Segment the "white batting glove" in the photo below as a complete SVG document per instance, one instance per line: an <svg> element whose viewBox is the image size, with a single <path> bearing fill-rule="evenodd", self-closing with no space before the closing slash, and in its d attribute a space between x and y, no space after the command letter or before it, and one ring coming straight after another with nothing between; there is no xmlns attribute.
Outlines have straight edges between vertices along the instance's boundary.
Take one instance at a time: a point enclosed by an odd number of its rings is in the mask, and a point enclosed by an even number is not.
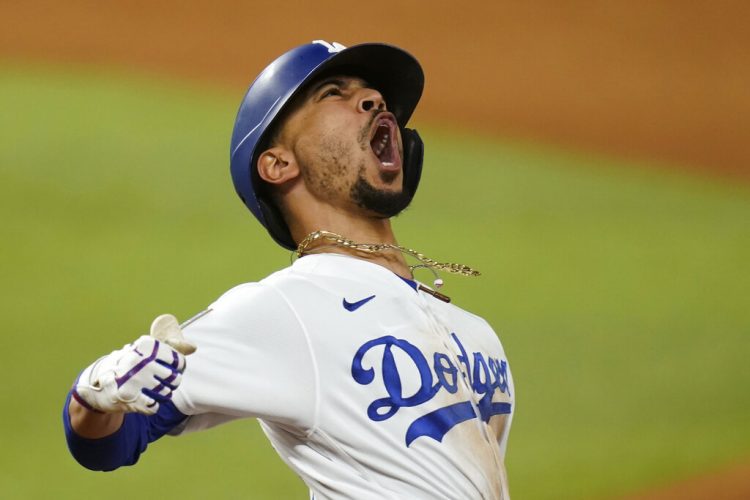
<svg viewBox="0 0 750 500"><path fill-rule="evenodd" d="M185 356L195 351L196 347L184 338L175 317L171 315L163 315L156 318L151 326L150 336L141 336L134 342L99 359L82 372L73 390L73 397L82 405L90 410L107 413L134 412L150 415L157 412L160 403L170 400L173 392L179 386L186 363Z"/></svg>

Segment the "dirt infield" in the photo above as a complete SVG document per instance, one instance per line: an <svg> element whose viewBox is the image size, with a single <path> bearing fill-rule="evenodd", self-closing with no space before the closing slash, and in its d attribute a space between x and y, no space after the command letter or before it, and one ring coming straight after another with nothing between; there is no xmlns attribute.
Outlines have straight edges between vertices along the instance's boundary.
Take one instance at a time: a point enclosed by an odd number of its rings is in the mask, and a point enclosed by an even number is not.
<svg viewBox="0 0 750 500"><path fill-rule="evenodd" d="M430 2L384 0L370 6L340 0L323 2L217 0L201 3L170 0L155 2L132 1L110 2L37 0L35 2L0 2L0 56L109 64L212 81L232 86L232 96L283 48L319 38L349 43L366 40L384 40L407 47L422 61L428 78L425 96L416 119L430 118L486 134L498 134L675 163L688 168L699 168L750 179L750 30L745 30L750 4L737 0L680 4L666 0L651 2L484 2L469 9L462 3L445 0Z"/></svg>
<svg viewBox="0 0 750 500"><path fill-rule="evenodd" d="M745 500L750 499L750 462L734 466L722 471L697 476L693 478L651 491L625 497L620 500Z"/></svg>
<svg viewBox="0 0 750 500"><path fill-rule="evenodd" d="M216 0L202 5L173 0L156 2L134 1L111 2L38 0L0 3L0 58L107 65L205 81L223 86L238 97L251 78L283 49L320 37L348 44L368 40L384 40L409 48L423 63L427 77L425 97L415 119L437 121L486 135L501 135L678 164L683 167L750 180L750 30L746 30L750 4L738 1L693 2L674 9L675 2L534 2L486 2L469 10L457 1L384 0L369 6L345 1L303 2ZM750 498L750 465L744 465L627 499L638 500Z"/></svg>

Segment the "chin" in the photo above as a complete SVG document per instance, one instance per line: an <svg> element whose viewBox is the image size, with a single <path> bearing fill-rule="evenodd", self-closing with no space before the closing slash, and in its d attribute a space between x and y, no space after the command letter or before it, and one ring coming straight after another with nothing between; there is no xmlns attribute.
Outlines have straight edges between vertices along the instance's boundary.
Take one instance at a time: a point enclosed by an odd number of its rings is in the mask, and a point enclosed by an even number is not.
<svg viewBox="0 0 750 500"><path fill-rule="evenodd" d="M391 189L383 187L376 187L360 176L357 181L352 187L350 194L352 199L359 207L367 210L381 217L386 218L393 217L405 209L409 204L412 196L401 188ZM389 184L393 184L393 179Z"/></svg>

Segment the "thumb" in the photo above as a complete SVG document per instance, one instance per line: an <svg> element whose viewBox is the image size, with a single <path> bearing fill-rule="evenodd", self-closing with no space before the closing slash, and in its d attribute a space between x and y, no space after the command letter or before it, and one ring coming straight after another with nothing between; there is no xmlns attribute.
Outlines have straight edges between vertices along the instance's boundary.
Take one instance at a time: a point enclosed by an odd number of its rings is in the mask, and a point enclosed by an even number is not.
<svg viewBox="0 0 750 500"><path fill-rule="evenodd" d="M177 351L184 355L192 354L196 350L196 346L191 342L184 338L182 331L176 318L170 314L163 314L154 319L151 325L150 334L152 337L169 345Z"/></svg>

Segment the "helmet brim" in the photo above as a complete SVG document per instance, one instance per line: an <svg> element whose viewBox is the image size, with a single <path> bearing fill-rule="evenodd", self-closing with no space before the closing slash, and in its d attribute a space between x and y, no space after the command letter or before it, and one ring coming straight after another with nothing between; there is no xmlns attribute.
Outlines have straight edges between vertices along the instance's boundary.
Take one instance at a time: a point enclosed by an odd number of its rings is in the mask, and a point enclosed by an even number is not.
<svg viewBox="0 0 750 500"><path fill-rule="evenodd" d="M343 76L354 76L362 78L373 88L379 91L384 97L388 108L395 116L400 126L404 127L411 117L421 97L424 85L424 74L418 61L410 54L399 48L386 44L368 43L349 47L323 63L311 73L300 88L304 88L322 75L335 74L340 72Z"/></svg>

